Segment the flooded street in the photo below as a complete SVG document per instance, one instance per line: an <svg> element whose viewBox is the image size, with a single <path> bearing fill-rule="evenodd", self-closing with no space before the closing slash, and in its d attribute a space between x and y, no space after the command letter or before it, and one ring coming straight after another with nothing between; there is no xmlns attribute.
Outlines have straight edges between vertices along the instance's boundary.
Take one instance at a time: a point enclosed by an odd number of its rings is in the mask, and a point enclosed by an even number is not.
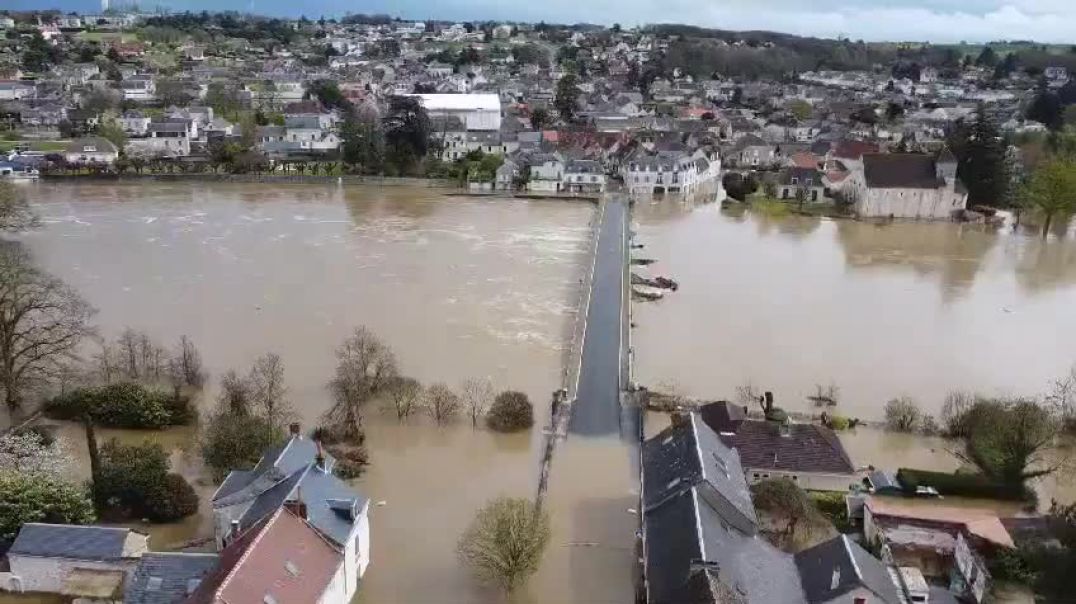
<svg viewBox="0 0 1076 604"><path fill-rule="evenodd" d="M404 425L372 408L365 423L372 465L356 485L371 499L372 563L359 595L362 603L485 602L501 597L480 587L455 556L456 540L479 506L496 495L532 497L550 393L558 387L578 298L593 209L589 204L452 197L422 188L168 184L111 184L55 185L42 183L27 190L47 224L23 238L42 265L71 284L100 310L97 320L103 334L113 338L127 325L170 343L184 333L194 338L213 377L233 367L244 372L256 356L272 349L283 357L291 400L305 425L314 425L331 402L325 387L335 364L333 349L356 325L366 324L395 349L402 371L426 383L443 381L454 387L467 377L489 377L497 389L522 389L535 403L536 429L525 435L497 435L465 423L438 429L426 417L413 417ZM569 442L559 453L547 502L555 532L539 573L518 597L519 602L543 602L550 593L560 602L622 602L630 599L634 517L628 513L634 488L625 447L615 439ZM155 435L177 449L172 458L179 464L198 464L193 432L172 431ZM155 546L164 547L194 536L205 520L193 518L180 525L153 528ZM214 382L205 395L203 408L215 400Z"/></svg>

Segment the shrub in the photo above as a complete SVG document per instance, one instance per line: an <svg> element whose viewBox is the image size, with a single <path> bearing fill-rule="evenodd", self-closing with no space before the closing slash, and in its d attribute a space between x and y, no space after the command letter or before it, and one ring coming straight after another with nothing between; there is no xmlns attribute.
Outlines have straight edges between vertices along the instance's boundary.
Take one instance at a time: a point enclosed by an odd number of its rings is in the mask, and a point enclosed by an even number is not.
<svg viewBox="0 0 1076 604"><path fill-rule="evenodd" d="M159 429L166 426L190 423L194 415L189 399L161 391L149 389L139 384L130 382L121 382L100 387L80 388L54 398L46 403L45 413L53 419L80 420L88 411L98 424L110 427Z"/></svg>
<svg viewBox="0 0 1076 604"><path fill-rule="evenodd" d="M487 425L493 430L500 432L514 432L530 428L534 422L532 405L525 394L517 391L505 391L497 395L487 415Z"/></svg>
<svg viewBox="0 0 1076 604"><path fill-rule="evenodd" d="M502 497L491 501L479 510L474 520L461 537L458 546L460 556L480 578L498 585L509 594L522 585L538 568L551 533L549 515L544 511L536 509L533 503L527 499Z"/></svg>
<svg viewBox="0 0 1076 604"><path fill-rule="evenodd" d="M145 518L157 522L173 521L195 513L198 509L197 496L187 481L178 475L168 473L168 455L159 444L147 442L140 445L121 445L114 439L102 446L100 469L94 484L95 494L101 504L112 509L119 515L134 518Z"/></svg>
<svg viewBox="0 0 1076 604"><path fill-rule="evenodd" d="M364 446L346 445L333 445L326 448L327 452L335 458L336 462L334 468L334 472L339 478L347 480L360 477L364 472L366 467L369 463L367 452Z"/></svg>
<svg viewBox="0 0 1076 604"><path fill-rule="evenodd" d="M1025 489L1019 486L998 483L981 474L965 473L951 473L902 468L897 471L897 480L906 492L914 493L917 487L922 486L933 487L942 495L1011 500L1024 500L1028 495Z"/></svg>
<svg viewBox="0 0 1076 604"><path fill-rule="evenodd" d="M845 493L839 492L811 492L807 494L818 510L835 526L837 530L843 533L850 533L854 531L848 513L847 505L845 499Z"/></svg>
<svg viewBox="0 0 1076 604"><path fill-rule="evenodd" d="M849 419L846 417L838 415L832 415L828 421L828 427L835 431L841 431L849 429L850 425Z"/></svg>
<svg viewBox="0 0 1076 604"><path fill-rule="evenodd" d="M89 524L95 521L93 505L85 488L45 475L34 475L5 471L0 474L0 539L7 540L13 539L24 523L35 522L66 524Z"/></svg>

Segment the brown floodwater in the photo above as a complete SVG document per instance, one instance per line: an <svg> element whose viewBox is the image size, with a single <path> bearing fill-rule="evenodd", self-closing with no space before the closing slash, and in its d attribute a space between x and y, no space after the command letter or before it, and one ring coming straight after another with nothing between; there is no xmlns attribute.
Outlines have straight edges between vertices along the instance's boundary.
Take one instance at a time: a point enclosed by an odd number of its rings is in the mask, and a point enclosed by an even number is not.
<svg viewBox="0 0 1076 604"><path fill-rule="evenodd" d="M501 595L478 584L455 556L456 541L478 506L497 495L533 497L550 393L559 386L588 246L593 207L581 203L453 197L422 188L192 184L39 184L26 189L44 218L45 229L22 237L41 264L79 290L97 309L102 334L113 337L127 325L170 343L185 333L194 339L212 376L233 368L245 370L257 355L273 350L283 357L292 405L304 423L312 426L331 403L325 385L334 367L333 349L355 325L368 325L394 348L403 371L425 382L443 381L454 387L467 377L488 377L496 387L523 390L535 403L537 428L528 434L505 436L471 428L467 421L439 429L422 416L403 424L372 407L367 415L367 439L373 465L355 485L372 500L372 562L358 600L373 603L451 603L498 601ZM538 573L515 599L521 602L625 602L632 596L635 483L626 446L616 440L572 440L558 451L547 501L555 533ZM149 434L173 450L173 464L211 493L199 465L193 429ZM205 513L179 524L149 527L155 547L164 548L207 532ZM61 429L79 452L85 443L76 426ZM148 434L129 431L121 438L138 442ZM215 380L202 399L213 404Z"/></svg>

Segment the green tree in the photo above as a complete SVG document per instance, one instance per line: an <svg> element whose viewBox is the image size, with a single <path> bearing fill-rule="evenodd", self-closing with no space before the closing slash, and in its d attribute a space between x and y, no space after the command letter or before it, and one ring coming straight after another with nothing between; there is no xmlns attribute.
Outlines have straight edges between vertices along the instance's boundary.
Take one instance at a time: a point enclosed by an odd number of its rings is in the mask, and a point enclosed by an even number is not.
<svg viewBox="0 0 1076 604"><path fill-rule="evenodd" d="M0 539L10 540L14 538L24 523L39 522L63 524L89 524L95 521L94 509L88 492L83 488L47 475L2 471L0 478Z"/></svg>
<svg viewBox="0 0 1076 604"><path fill-rule="evenodd" d="M247 470L253 468L267 448L283 441L284 437L283 432L271 430L269 424L261 417L253 415L239 415L230 413L225 409L221 409L207 419L200 442L200 449L205 464L211 471L215 480L221 480L232 470Z"/></svg>
<svg viewBox="0 0 1076 604"><path fill-rule="evenodd" d="M578 86L578 77L574 74L570 73L564 75L558 82L556 88L554 101L554 105L563 120L570 122L574 119L577 109L578 98L581 92Z"/></svg>
<svg viewBox="0 0 1076 604"><path fill-rule="evenodd" d="M907 397L902 397L889 400L886 404L884 410L887 427L892 430L902 432L912 432L919 426L922 414L921 411L915 401Z"/></svg>
<svg viewBox="0 0 1076 604"><path fill-rule="evenodd" d="M756 509L768 516L769 524L772 528L771 539L779 547L795 550L808 545L819 534L827 534L832 530L830 522L819 510L809 496L795 483L788 478L765 479L751 486L752 500Z"/></svg>
<svg viewBox="0 0 1076 604"><path fill-rule="evenodd" d="M100 122L96 129L96 134L113 143L117 149L122 150L127 142L127 136L122 127L114 119L110 119Z"/></svg>
<svg viewBox="0 0 1076 604"><path fill-rule="evenodd" d="M961 422L965 428L964 451L957 454L960 458L978 468L989 478L1006 485L1023 485L1027 480L1052 473L1059 467L1053 462L1057 438L1061 430L1061 420L1053 410L1032 400L1020 399L980 399L966 412L967 420Z"/></svg>
<svg viewBox="0 0 1076 604"><path fill-rule="evenodd" d="M1056 131L1063 126L1063 117L1064 107L1057 93L1049 90L1041 90L1034 98L1028 108L1026 113L1026 117L1031 120L1039 122L1043 124L1052 130Z"/></svg>
<svg viewBox="0 0 1076 604"><path fill-rule="evenodd" d="M993 69L998 63L998 58L996 52L989 46L985 46L975 60L975 66Z"/></svg>
<svg viewBox="0 0 1076 604"><path fill-rule="evenodd" d="M385 138L380 124L375 120L352 111L347 113L341 126L341 152L343 161L352 166L360 166L365 173L379 173L383 167L385 156Z"/></svg>
<svg viewBox="0 0 1076 604"><path fill-rule="evenodd" d="M1037 167L1023 191L1023 206L1037 210L1041 215L1043 220L1042 235L1044 239L1048 234L1053 221L1056 217L1071 215L1076 209L1076 160L1071 156L1054 156Z"/></svg>
<svg viewBox="0 0 1076 604"><path fill-rule="evenodd" d="M968 191L968 205L998 205L1010 203L1010 166L1006 159L1007 145L994 123L980 111L979 116L970 124L960 122L946 141L958 161L957 175Z"/></svg>
<svg viewBox="0 0 1076 604"><path fill-rule="evenodd" d="M408 173L417 162L425 157L430 148L431 124L427 113L418 98L405 96L395 96L390 99L388 112L383 122L385 140L389 159L396 169L402 173Z"/></svg>
<svg viewBox="0 0 1076 604"><path fill-rule="evenodd" d="M159 444L148 442L138 445L123 445L114 439L102 446L100 453L100 470L94 478L95 497L107 507L132 518L146 518L155 522L170 522L194 514L198 507L198 499L192 487L181 476L169 473L168 455Z"/></svg>
<svg viewBox="0 0 1076 604"><path fill-rule="evenodd" d="M551 123L552 117L549 111L544 108L540 107L533 110L530 117L530 123L533 130L539 131Z"/></svg>
<svg viewBox="0 0 1076 604"><path fill-rule="evenodd" d="M344 95L339 88L338 83L334 80L320 79L309 83L306 92L306 98L313 98L318 100L326 109L337 109L346 110L351 108L352 104Z"/></svg>
<svg viewBox="0 0 1076 604"><path fill-rule="evenodd" d="M788 108L794 117L799 121L805 121L811 117L812 107L807 101L800 99L796 99L789 103Z"/></svg>
<svg viewBox="0 0 1076 604"><path fill-rule="evenodd" d="M537 571L551 534L549 517L544 511L536 509L533 503L528 500L517 498L497 498L479 510L474 520L461 537L458 546L458 551L461 557L481 579L495 584L509 594L525 583L527 579Z"/></svg>
<svg viewBox="0 0 1076 604"><path fill-rule="evenodd" d="M516 391L504 391L497 395L486 417L487 424L491 429L501 432L514 432L529 429L534 424L533 413L533 407L529 399L524 393Z"/></svg>

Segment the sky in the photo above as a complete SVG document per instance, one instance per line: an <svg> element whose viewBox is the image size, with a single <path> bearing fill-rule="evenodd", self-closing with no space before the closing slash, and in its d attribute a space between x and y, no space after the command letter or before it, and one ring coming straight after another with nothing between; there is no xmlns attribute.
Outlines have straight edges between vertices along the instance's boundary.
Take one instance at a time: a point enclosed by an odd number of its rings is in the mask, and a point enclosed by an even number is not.
<svg viewBox="0 0 1076 604"><path fill-rule="evenodd" d="M410 19L549 21L563 23L587 22L609 25L617 21L624 26L652 23L673 22L735 30L767 30L822 37L844 36L854 40L881 41L982 42L998 40L1034 40L1047 43L1076 43L1076 0L844 0L832 3L791 0L550 0L511 2L503 0L286 0L143 0L143 5L158 2L173 11L235 10L290 17L341 16L348 13L385 13ZM99 0L3 0L0 4L17 10L51 8L91 12L99 7Z"/></svg>

